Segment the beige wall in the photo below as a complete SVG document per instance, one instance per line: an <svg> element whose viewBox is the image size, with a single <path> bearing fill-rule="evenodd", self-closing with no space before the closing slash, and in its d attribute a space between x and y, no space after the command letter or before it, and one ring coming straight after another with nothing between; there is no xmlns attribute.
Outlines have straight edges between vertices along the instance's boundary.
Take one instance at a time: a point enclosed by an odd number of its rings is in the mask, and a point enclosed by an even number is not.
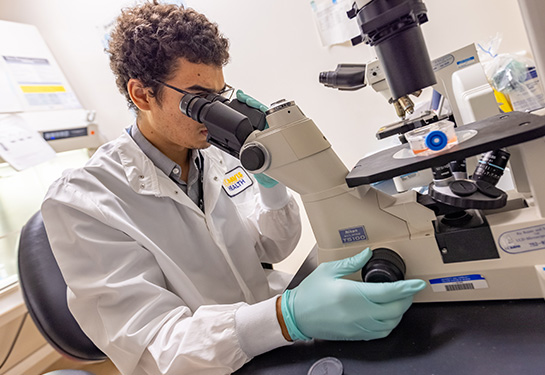
<svg viewBox="0 0 545 375"><path fill-rule="evenodd" d="M318 72L333 69L339 62L365 62L374 55L368 46L351 47L347 45L326 48L321 46L315 29L308 0L230 0L187 0L188 5L202 11L218 24L231 41L232 61L225 71L228 82L247 91L266 103L282 98L295 99L307 115L314 119L349 167L367 152L382 147L373 137L377 127L397 120L394 113L384 100L369 89L344 94L325 88L318 83ZM0 19L33 24L38 27L85 107L96 110L100 124L109 139L115 137L132 119L113 81L101 41L103 32L100 28L110 22L122 6L132 2L128 0L96 0L92 1L72 0L0 0ZM502 32L504 39L500 51L511 52L528 49L528 44L516 0L426 0L430 21L422 27L432 59L474 41L481 41L498 32Z"/></svg>
<svg viewBox="0 0 545 375"><path fill-rule="evenodd" d="M372 58L374 52L366 46L351 47L344 45L327 48L321 46L314 24L308 0L187 0L188 4L203 12L216 22L231 41L232 61L225 69L227 82L246 91L265 103L269 103L281 98L295 100L307 116L313 118L349 169L363 156L387 145L376 141L374 134L380 126L398 121L393 111L383 98L368 88L355 92L341 92L324 88L318 81L319 71L332 70L341 62L365 62ZM0 19L33 24L38 27L84 106L97 111L97 119L108 139L116 137L132 118L115 86L101 42L103 28L128 0L17 0L0 0ZM422 27L432 59L470 43L485 40L499 31L504 39L499 52L515 52L529 48L516 0L425 0L430 21ZM303 254L313 245L314 240L307 221L298 254ZM297 255L296 264L303 255Z"/></svg>

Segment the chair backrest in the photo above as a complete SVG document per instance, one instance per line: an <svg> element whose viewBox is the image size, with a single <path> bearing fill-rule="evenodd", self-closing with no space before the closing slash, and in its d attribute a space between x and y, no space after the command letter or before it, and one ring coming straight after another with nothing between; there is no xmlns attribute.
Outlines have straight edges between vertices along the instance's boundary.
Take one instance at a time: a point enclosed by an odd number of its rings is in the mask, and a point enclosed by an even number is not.
<svg viewBox="0 0 545 375"><path fill-rule="evenodd" d="M33 215L22 229L18 251L19 280L25 303L31 317L39 330L47 341L61 354L74 360L91 361L97 361L106 359L106 357L83 332L69 310L66 295L66 285L50 247L41 213L37 212Z"/></svg>

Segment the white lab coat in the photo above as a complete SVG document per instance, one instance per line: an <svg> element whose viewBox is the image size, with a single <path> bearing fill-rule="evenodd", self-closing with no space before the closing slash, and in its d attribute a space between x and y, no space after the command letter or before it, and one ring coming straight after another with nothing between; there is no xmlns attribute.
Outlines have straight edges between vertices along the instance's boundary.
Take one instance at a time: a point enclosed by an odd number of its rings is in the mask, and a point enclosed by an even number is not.
<svg viewBox="0 0 545 375"><path fill-rule="evenodd" d="M71 311L84 331L124 374L230 374L256 355L288 343L282 336L276 317L275 302L278 291L271 288L261 262L277 263L291 253L299 239L301 227L297 204L281 185L271 189L262 188L241 169L238 160L212 147L202 151L205 159L204 179L205 215L175 183L153 165L129 135L124 132L122 136L100 148L84 167L67 172L50 187L42 206L42 213L53 251L68 286L68 300ZM242 172L244 189L238 185L231 197L223 185L225 176L231 176Z"/></svg>

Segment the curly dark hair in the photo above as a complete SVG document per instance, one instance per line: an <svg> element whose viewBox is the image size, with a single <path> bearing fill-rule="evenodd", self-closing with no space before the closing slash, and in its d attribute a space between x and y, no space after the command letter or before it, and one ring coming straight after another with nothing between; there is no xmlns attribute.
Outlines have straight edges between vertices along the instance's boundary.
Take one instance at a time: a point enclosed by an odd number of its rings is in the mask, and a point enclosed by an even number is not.
<svg viewBox="0 0 545 375"><path fill-rule="evenodd" d="M176 68L177 58L184 58L193 63L201 63L221 67L227 64L229 57L229 41L219 32L217 24L211 22L203 15L190 8L185 8L181 5L167 4L161 4L156 0L138 6L123 9L110 36L109 46L106 51L110 57L110 66L115 76L118 88L128 101L128 106L138 112L127 91L127 82L132 78L140 80L145 86L150 88L159 104L163 87L154 80L165 81L169 79Z"/></svg>

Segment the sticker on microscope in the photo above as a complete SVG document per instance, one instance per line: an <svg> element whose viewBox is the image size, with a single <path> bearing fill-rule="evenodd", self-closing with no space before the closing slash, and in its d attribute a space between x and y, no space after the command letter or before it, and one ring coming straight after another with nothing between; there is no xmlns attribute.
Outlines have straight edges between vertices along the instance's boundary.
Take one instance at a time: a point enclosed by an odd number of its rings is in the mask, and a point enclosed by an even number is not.
<svg viewBox="0 0 545 375"><path fill-rule="evenodd" d="M247 172L241 167L236 167L236 168L226 173L223 180L223 187L224 191L229 195L227 196L233 197L241 193L248 188L253 185L253 181Z"/></svg>
<svg viewBox="0 0 545 375"><path fill-rule="evenodd" d="M473 64L476 63L475 57L473 56L470 57L463 60L457 61L456 65L457 63L458 68L463 68Z"/></svg>
<svg viewBox="0 0 545 375"><path fill-rule="evenodd" d="M485 278L481 275L477 274L473 274L471 275L465 275L441 278L434 279L430 279L429 281L433 291L436 292L448 292L479 289L489 288Z"/></svg>
<svg viewBox="0 0 545 375"><path fill-rule="evenodd" d="M368 240L368 238L364 227L362 226L357 226L359 227L355 227L338 230L343 244L356 242L361 241Z"/></svg>
<svg viewBox="0 0 545 375"><path fill-rule="evenodd" d="M434 72L446 68L446 67L451 65L454 63L455 57L451 54L444 56L436 59L432 61L432 68Z"/></svg>
<svg viewBox="0 0 545 375"><path fill-rule="evenodd" d="M537 225L539 226L534 226L506 232L499 236L498 243L501 249L507 253L514 254L522 253L532 251L542 250L545 249L545 225Z"/></svg>

